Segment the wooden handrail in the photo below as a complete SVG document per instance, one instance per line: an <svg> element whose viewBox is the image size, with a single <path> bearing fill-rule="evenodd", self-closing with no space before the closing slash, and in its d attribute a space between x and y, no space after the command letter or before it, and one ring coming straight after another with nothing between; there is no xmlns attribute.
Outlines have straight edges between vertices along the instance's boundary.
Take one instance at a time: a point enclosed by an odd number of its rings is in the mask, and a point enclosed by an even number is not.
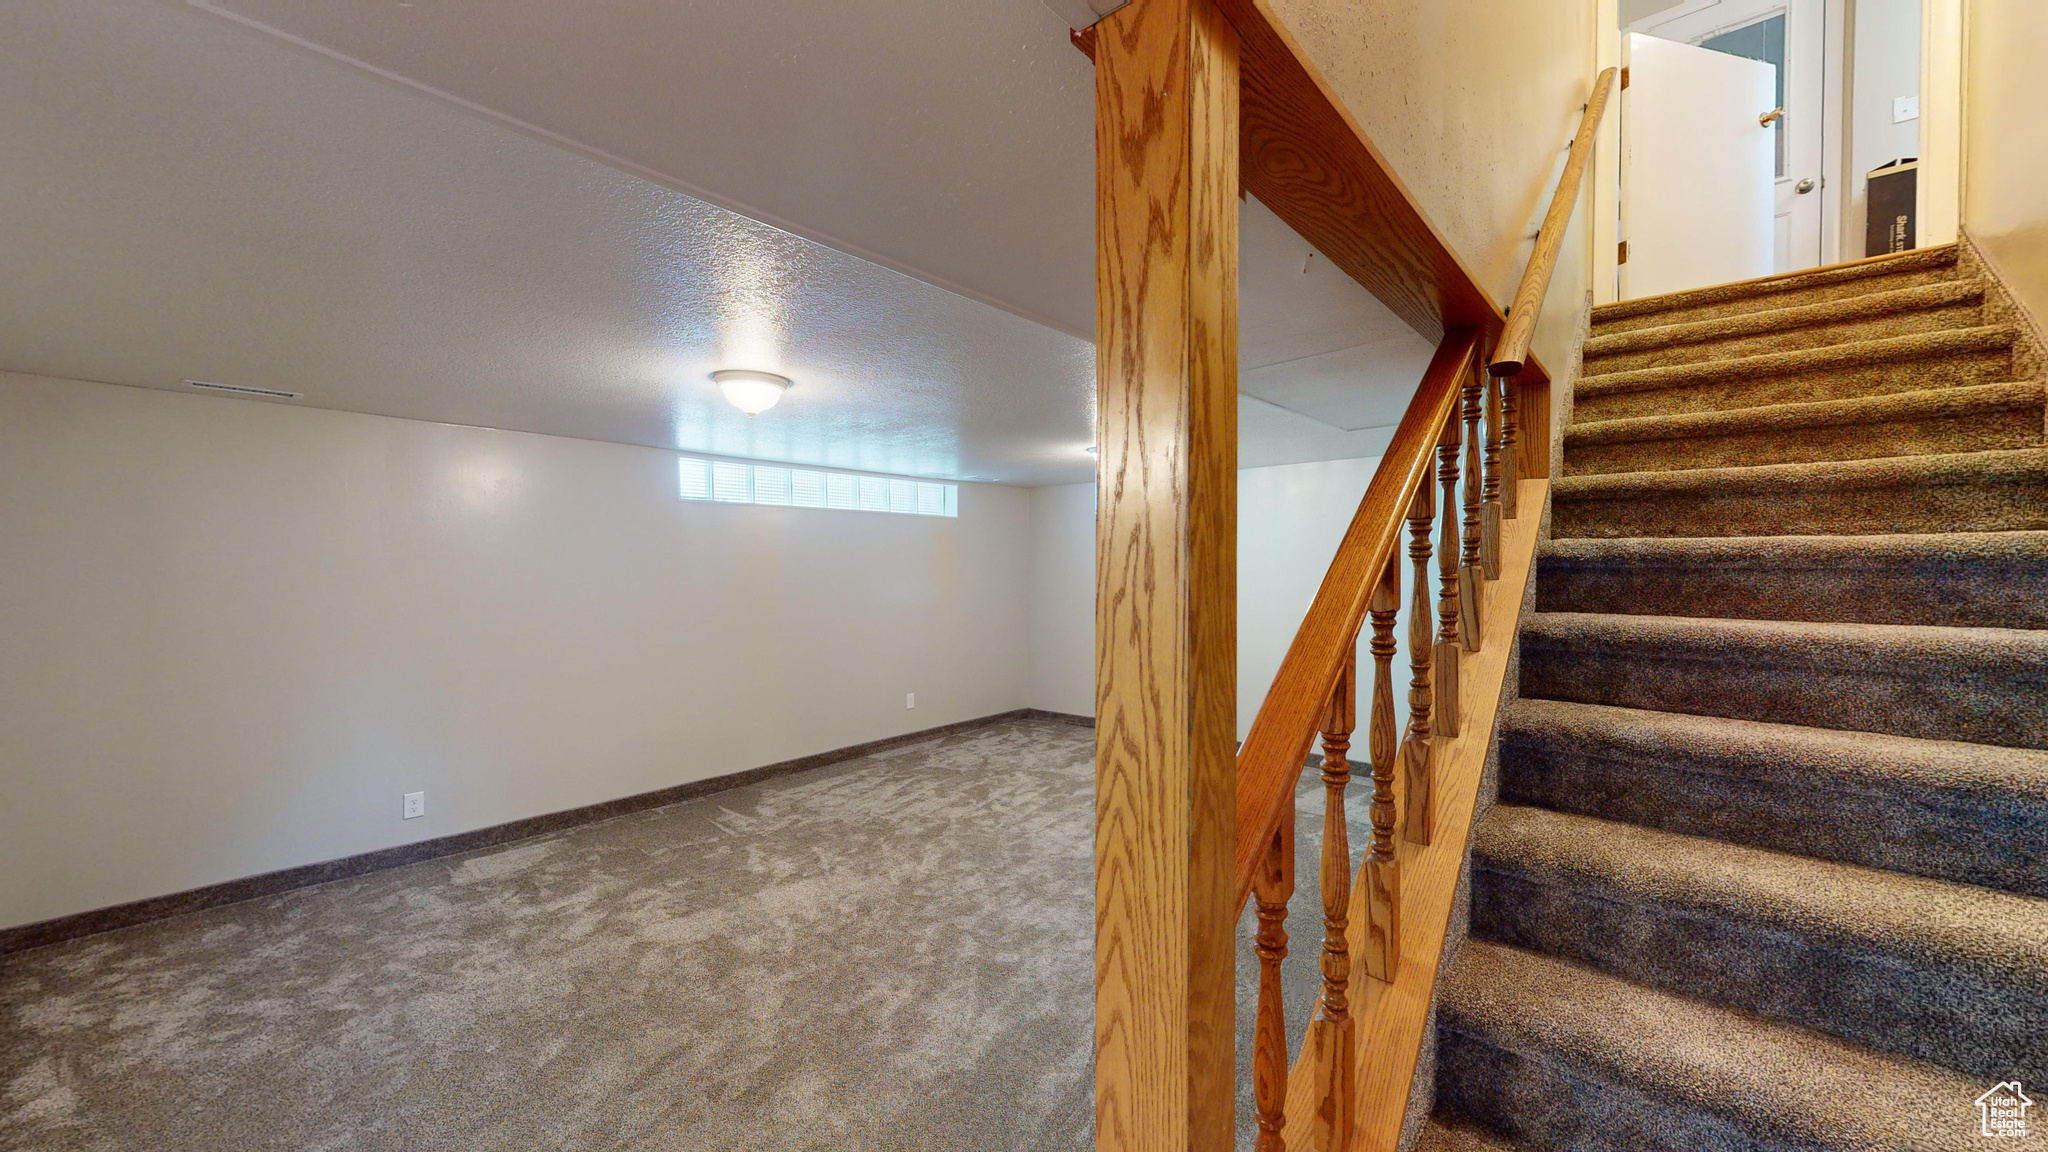
<svg viewBox="0 0 2048 1152"><path fill-rule="evenodd" d="M1549 206L1532 254L1519 284L1488 371L1495 377L1520 375L1529 360L1529 350L1540 311L1554 271L1564 235L1578 198L1578 192L1617 72L1611 66L1599 74L1570 149L1565 168Z"/></svg>
<svg viewBox="0 0 2048 1152"><path fill-rule="evenodd" d="M1290 810L1293 791L1341 671L1354 647L1379 578L1400 545L1400 535L1419 484L1433 482L1433 465L1440 432L1461 397L1461 383L1475 370L1479 338L1474 330L1459 330L1446 334L1410 403L1263 702L1237 758L1235 864L1237 909L1249 898L1260 862L1283 810Z"/></svg>

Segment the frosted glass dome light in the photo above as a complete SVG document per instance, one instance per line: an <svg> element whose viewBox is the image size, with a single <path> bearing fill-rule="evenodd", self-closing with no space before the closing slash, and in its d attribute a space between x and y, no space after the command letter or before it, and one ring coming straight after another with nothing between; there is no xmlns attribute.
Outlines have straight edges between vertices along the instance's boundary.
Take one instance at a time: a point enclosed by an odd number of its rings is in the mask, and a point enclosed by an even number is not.
<svg viewBox="0 0 2048 1152"><path fill-rule="evenodd" d="M751 417L774 407L791 384L790 379L771 373L740 369L714 371L710 377L718 385L728 401Z"/></svg>

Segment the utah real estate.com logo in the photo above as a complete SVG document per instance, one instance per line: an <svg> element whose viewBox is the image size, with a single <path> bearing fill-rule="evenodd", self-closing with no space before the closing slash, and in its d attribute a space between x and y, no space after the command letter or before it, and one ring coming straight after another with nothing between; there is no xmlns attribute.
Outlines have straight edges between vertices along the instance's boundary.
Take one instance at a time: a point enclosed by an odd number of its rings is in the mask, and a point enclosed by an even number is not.
<svg viewBox="0 0 2048 1152"><path fill-rule="evenodd" d="M1984 1137L2025 1137L2027 1132L2026 1113L2033 1103L2022 1091L2020 1081L1998 1083L1974 1101L1980 1112L1980 1130Z"/></svg>

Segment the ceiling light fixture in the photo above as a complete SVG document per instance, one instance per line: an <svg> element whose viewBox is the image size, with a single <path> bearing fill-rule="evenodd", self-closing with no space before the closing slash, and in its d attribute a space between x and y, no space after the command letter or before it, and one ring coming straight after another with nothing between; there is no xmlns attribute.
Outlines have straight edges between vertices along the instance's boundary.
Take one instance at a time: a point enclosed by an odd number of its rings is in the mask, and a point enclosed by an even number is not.
<svg viewBox="0 0 2048 1152"><path fill-rule="evenodd" d="M739 369L713 371L710 377L720 388L727 400L751 417L774 407L792 383L788 378L767 372Z"/></svg>

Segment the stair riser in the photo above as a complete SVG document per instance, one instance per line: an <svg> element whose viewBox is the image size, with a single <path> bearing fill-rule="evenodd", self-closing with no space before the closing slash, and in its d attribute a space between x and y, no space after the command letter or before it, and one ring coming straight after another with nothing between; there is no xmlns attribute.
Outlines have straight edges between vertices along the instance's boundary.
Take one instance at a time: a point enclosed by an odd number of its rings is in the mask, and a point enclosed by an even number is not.
<svg viewBox="0 0 2048 1152"><path fill-rule="evenodd" d="M1547 556L1539 562L1537 611L1822 622L1911 624L2048 629L2048 563L1967 561L1863 566L1792 567L1691 566L1588 561Z"/></svg>
<svg viewBox="0 0 2048 1152"><path fill-rule="evenodd" d="M1666 309L1630 317L1603 318L1596 313L1592 325L1592 335L1603 336L1620 332L1817 303L1953 280L1959 276L1956 266L1951 264L1906 272L1849 279L1803 290L1772 292L1716 303Z"/></svg>
<svg viewBox="0 0 2048 1152"><path fill-rule="evenodd" d="M1822 1152L1817 1144L1770 1140L1736 1122L1682 1100L1652 1094L1603 1074L1603 1070L1578 1064L1548 1053L1518 1051L1493 1044L1452 1020L1440 1025L1435 1106L1535 1148L1596 1152Z"/></svg>
<svg viewBox="0 0 2048 1152"><path fill-rule="evenodd" d="M1931 418L1908 418L1886 423L1842 424L1748 431L1729 435L1613 442L1574 442L1568 431L1564 455L1565 475L1581 475L1848 460L2043 447L2043 409L2038 403L2028 407L1980 410Z"/></svg>
<svg viewBox="0 0 2048 1152"><path fill-rule="evenodd" d="M1937 307L1903 311L1879 317L1864 317L1761 334L1736 336L1635 350L1601 352L1596 345L1585 354L1583 373L1591 374L1712 361L1949 329L1973 327L1981 323L1983 308L1980 300Z"/></svg>
<svg viewBox="0 0 2048 1152"><path fill-rule="evenodd" d="M1986 796L1928 788L1870 789L1827 786L1825 768L1795 780L1797 766L1780 764L1771 776L1708 771L1685 761L1681 752L1652 758L1613 748L1507 732L1501 740L1501 797L1503 801L1827 860L2048 898L2048 805L2019 796Z"/></svg>
<svg viewBox="0 0 2048 1152"><path fill-rule="evenodd" d="M1700 379L1678 378L1647 388L1602 393L1597 377L1585 376L1574 398L1574 422L1584 422L1622 418L1738 410L1776 404L1846 399L2008 381L2014 376L2011 350L2002 348L1949 355L1776 373Z"/></svg>
<svg viewBox="0 0 2048 1152"><path fill-rule="evenodd" d="M1693 492L1632 494L1622 499L1601 499L1560 491L1553 495L1553 531L1555 538L1699 537L2015 531L2048 529L2048 475L1999 477L1978 484L1822 489L1764 495L1742 492L1712 493Z"/></svg>
<svg viewBox="0 0 2048 1152"><path fill-rule="evenodd" d="M1521 692L1526 697L2013 747L2048 748L2048 676L2042 668L1996 659L1898 661L1875 655L1792 644L1768 658L1754 651L1718 651L1705 644L1608 643L1596 640L1564 639L1525 632L1522 641Z"/></svg>
<svg viewBox="0 0 2048 1152"><path fill-rule="evenodd" d="M1880 1050L1929 1061L1991 1079L2038 1080L2048 1069L2037 1039L2048 1034L2048 989L2017 985L2010 975L1898 952L1879 952L1807 936L1781 926L1746 921L1730 912L1651 903L1588 878L1539 878L1487 860L1475 860L1471 927L1475 936L1596 967L1629 980L1802 1025Z"/></svg>

